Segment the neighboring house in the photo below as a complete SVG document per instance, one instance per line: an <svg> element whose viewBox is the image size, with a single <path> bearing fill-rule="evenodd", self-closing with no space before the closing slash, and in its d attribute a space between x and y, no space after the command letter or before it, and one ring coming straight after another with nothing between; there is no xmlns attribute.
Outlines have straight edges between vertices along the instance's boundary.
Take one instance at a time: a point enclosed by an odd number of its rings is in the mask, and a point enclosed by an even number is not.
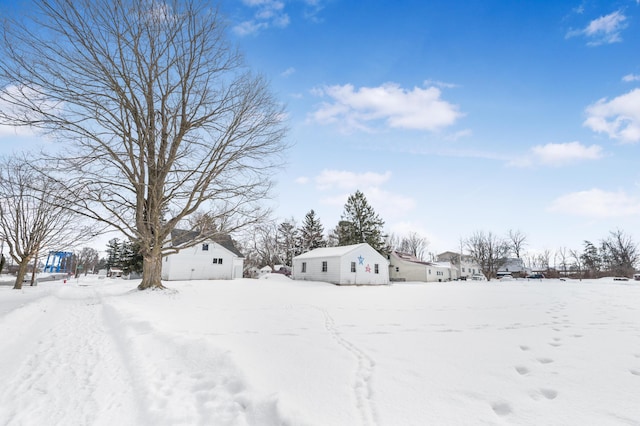
<svg viewBox="0 0 640 426"><path fill-rule="evenodd" d="M366 243L346 246L317 248L293 258L293 265L292 278L296 280L323 281L339 285L384 285L389 283L389 261Z"/></svg>
<svg viewBox="0 0 640 426"><path fill-rule="evenodd" d="M502 266L498 269L497 274L497 278L505 275L520 276L524 277L528 275L532 272L525 266L523 259L517 258L507 258Z"/></svg>
<svg viewBox="0 0 640 426"><path fill-rule="evenodd" d="M394 251L389 255L390 265L389 273L391 281L411 281L434 282L450 281L457 278L457 270L453 268L450 262L425 262L410 254Z"/></svg>
<svg viewBox="0 0 640 426"><path fill-rule="evenodd" d="M167 281L178 280L201 280L242 278L244 258L228 235L221 235L188 248L183 249L176 253L164 257L162 267L162 279ZM194 239L198 236L198 232L175 230L172 233L172 245L177 246Z"/></svg>
<svg viewBox="0 0 640 426"><path fill-rule="evenodd" d="M259 269L259 274L262 275L273 272L273 268L271 266L267 265Z"/></svg>
<svg viewBox="0 0 640 426"><path fill-rule="evenodd" d="M455 272L452 271L452 279L457 279L461 277L465 279L473 278L474 276L483 275L480 266L468 255L461 255L456 252L447 251L439 254L436 256L438 262L451 262L452 268Z"/></svg>

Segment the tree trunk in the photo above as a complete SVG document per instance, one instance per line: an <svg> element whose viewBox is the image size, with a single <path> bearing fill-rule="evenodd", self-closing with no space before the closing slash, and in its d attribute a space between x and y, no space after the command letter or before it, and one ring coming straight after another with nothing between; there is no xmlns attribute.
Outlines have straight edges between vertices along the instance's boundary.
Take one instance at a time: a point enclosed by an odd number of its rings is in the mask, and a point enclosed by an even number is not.
<svg viewBox="0 0 640 426"><path fill-rule="evenodd" d="M163 259L161 253L155 255L153 254L143 257L143 274L142 281L138 287L139 290L154 289L165 289L161 282L162 260Z"/></svg>
<svg viewBox="0 0 640 426"><path fill-rule="evenodd" d="M23 281L27 271L28 265L30 260L31 259L27 258L22 260L22 261L19 265L19 269L18 269L15 283L13 289L22 289L22 287Z"/></svg>

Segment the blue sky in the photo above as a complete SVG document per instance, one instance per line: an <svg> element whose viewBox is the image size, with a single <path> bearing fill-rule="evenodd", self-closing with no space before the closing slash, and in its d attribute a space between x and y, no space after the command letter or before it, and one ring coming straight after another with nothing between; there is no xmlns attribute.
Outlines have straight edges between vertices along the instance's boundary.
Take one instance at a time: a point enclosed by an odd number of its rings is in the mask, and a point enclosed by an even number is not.
<svg viewBox="0 0 640 426"><path fill-rule="evenodd" d="M288 163L275 178L277 183L272 203L277 217L301 220L311 208L317 212L326 230L336 226L348 196L359 188L386 223L386 231L401 235L414 231L430 240L429 251L453 250L475 231L488 231L505 236L510 228L527 234L529 251L581 248L583 240L599 241L611 230L622 229L640 241L640 167L640 0L602 1L447 1L245 0L225 0L221 9L228 19L230 37L245 54L248 65L268 78L276 95L286 106L290 130ZM0 147L3 152L37 143L0 128Z"/></svg>
<svg viewBox="0 0 640 426"><path fill-rule="evenodd" d="M225 2L223 9L230 21L232 36L245 53L248 63L271 80L272 88L287 106L291 130L289 164L277 178L276 211L280 217L301 220L309 209L315 209L327 229L336 226L348 195L359 188L386 222L387 231L399 234L416 231L430 240L429 251L440 252L458 247L460 240L479 230L504 235L512 228L528 235L528 251L581 248L583 239L597 241L619 228L638 239L640 218L639 168L640 146L640 1L398 1L244 0Z"/></svg>

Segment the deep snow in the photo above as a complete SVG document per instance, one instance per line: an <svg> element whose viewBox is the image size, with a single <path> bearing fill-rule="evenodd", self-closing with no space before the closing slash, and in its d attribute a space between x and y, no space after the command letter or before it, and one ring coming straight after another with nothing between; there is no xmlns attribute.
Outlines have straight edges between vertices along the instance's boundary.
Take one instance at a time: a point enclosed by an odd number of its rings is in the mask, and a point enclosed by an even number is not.
<svg viewBox="0 0 640 426"><path fill-rule="evenodd" d="M427 424L612 425L623 424L640 425L640 283L608 280L581 281L533 281L436 283L410 283L379 287L339 287L329 284L292 281L275 274L268 279L166 283L174 290L137 292L137 281L88 278L49 282L18 291L0 285L0 425L423 425Z"/></svg>

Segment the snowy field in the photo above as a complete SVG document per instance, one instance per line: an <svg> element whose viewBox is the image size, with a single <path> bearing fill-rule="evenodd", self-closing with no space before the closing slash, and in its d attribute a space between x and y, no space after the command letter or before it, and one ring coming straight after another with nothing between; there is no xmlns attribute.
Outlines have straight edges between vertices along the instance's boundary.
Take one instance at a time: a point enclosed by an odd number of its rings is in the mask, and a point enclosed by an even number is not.
<svg viewBox="0 0 640 426"><path fill-rule="evenodd" d="M291 281L276 274L271 279L168 283L172 291L137 292L137 281L87 279L47 282L18 291L0 285L0 425L640 425L640 283L603 280L577 282L557 280L426 284L410 283L379 287L338 287L328 284Z"/></svg>

